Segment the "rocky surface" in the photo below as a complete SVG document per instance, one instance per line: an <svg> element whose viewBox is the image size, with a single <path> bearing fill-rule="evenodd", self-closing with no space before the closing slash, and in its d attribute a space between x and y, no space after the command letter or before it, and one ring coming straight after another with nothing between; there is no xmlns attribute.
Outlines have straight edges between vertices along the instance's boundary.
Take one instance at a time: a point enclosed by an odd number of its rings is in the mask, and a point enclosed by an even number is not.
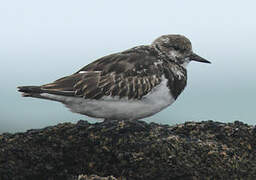
<svg viewBox="0 0 256 180"><path fill-rule="evenodd" d="M80 121L76 124L66 123L42 129L30 130L24 133L17 133L13 134L5 133L0 135L0 180L26 180L33 179L52 180L65 179L69 180L82 179L88 179L101 176L107 179L176 179L256 179L256 131L255 127L244 124L242 122L226 123L222 123L210 121L200 122L189 122L173 126L161 125L154 123L147 123L142 121L132 122L112 122L91 124L86 121ZM87 176L82 174L89 175L96 174L99 176Z"/></svg>
<svg viewBox="0 0 256 180"><path fill-rule="evenodd" d="M106 177L102 177L95 175L89 175L91 176L83 175L79 175L78 178L78 180L117 180L115 177L111 176Z"/></svg>

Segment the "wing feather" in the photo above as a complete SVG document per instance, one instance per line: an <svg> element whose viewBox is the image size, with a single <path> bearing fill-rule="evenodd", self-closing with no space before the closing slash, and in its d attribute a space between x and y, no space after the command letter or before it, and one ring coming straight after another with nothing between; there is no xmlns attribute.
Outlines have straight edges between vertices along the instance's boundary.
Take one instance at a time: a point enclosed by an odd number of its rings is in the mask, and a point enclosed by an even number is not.
<svg viewBox="0 0 256 180"><path fill-rule="evenodd" d="M99 99L104 96L108 96L132 99L140 99L151 91L155 87L161 83L163 74L164 76L172 78L173 74L172 75L171 67L163 63L155 63L159 62L158 57L153 54L145 47L141 49L134 49L120 53L110 55L102 58L84 67L74 74L57 80L52 83L41 86L41 88L53 93L61 93L65 95L66 91L68 96L73 96L82 97L86 99Z"/></svg>

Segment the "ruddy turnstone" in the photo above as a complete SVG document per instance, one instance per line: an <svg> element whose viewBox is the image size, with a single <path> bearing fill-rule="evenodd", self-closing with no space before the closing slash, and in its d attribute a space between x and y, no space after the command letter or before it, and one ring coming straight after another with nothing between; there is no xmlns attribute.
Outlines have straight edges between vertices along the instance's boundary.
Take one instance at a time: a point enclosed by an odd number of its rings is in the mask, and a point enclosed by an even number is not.
<svg viewBox="0 0 256 180"><path fill-rule="evenodd" d="M187 79L187 74L186 67L190 61L196 61L206 63L210 62L194 53L192 47L190 40L184 36L180 35L163 35L155 40L151 45L145 45L139 46L117 53L103 57L87 65L72 75L61 78L51 83L39 86L22 86L17 88L24 97L30 97L46 99L60 102L64 104L74 112L97 118L103 118L106 120L136 120L150 116L162 110L172 104L182 92L186 85Z"/></svg>

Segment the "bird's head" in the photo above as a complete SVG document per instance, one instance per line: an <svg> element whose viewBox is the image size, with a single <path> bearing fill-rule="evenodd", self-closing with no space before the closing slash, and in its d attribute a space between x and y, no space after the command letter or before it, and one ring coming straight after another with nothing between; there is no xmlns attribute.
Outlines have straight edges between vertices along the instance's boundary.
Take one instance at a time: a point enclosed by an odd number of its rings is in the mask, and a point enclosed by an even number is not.
<svg viewBox="0 0 256 180"><path fill-rule="evenodd" d="M173 61L179 64L185 68L190 61L196 61L205 63L209 63L211 62L207 60L194 53L192 50L192 45L189 39L184 36L180 35L163 35L156 39L152 44L153 48L154 47L160 52L166 56Z"/></svg>

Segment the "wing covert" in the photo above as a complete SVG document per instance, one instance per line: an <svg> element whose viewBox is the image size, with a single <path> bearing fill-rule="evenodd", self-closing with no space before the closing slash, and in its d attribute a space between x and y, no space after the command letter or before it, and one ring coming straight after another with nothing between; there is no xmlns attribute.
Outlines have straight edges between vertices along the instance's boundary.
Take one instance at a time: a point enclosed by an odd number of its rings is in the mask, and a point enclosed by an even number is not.
<svg viewBox="0 0 256 180"><path fill-rule="evenodd" d="M133 99L140 99L151 91L155 87L161 83L163 75L168 75L168 81L174 80L172 72L166 62L160 62L154 51L152 51L145 46L141 48L134 48L123 52L103 57L84 67L74 74L57 80L51 84L43 85L42 88L52 91L54 93L59 92L63 93L67 92L67 95L82 97L86 99L99 99L104 96ZM172 85L170 81L168 85Z"/></svg>

